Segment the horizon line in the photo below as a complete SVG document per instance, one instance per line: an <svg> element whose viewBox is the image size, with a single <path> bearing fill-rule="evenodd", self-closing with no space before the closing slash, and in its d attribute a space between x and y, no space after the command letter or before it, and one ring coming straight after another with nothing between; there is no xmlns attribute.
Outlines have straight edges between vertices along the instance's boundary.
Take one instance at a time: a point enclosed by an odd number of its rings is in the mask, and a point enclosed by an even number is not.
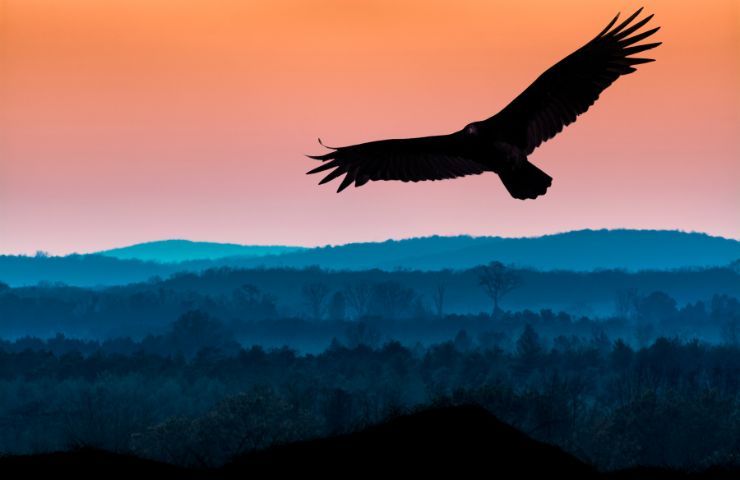
<svg viewBox="0 0 740 480"><path fill-rule="evenodd" d="M168 238L142 241L108 248L85 251L72 251L65 253L50 253L42 249L37 249L34 254L15 252L17 253L0 252L0 256L13 256L32 257L36 256L59 257L64 257L76 255L92 255L149 244L169 242L210 243L225 246L275 248L314 249L332 247L332 248L350 245L395 242L432 238L455 238L462 237L518 240L516 239L536 239L582 232L616 232L620 231L643 232L669 232L693 235L703 235L708 237L740 242L740 238L736 238L694 230L649 228L631 228L625 227L605 228L586 228L558 231L533 235L475 235L463 233L455 234L435 234L401 237L388 237L382 240L363 240L340 243L331 243L311 245L297 245L273 243L268 244L250 243L236 243L232 241L200 240L185 238Z"/></svg>

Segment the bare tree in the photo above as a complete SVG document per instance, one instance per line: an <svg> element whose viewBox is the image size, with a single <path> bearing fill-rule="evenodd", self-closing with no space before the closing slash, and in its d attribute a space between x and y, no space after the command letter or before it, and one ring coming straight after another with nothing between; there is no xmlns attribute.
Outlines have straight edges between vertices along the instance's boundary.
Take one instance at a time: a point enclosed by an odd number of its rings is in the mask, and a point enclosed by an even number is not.
<svg viewBox="0 0 740 480"><path fill-rule="evenodd" d="M417 297L416 292L412 289L404 286L398 282L394 281L385 281L372 285L371 294L373 310L381 314L384 318L391 319L397 318L409 310Z"/></svg>
<svg viewBox="0 0 740 480"><path fill-rule="evenodd" d="M329 293L329 289L326 284L319 282L312 282L304 285L302 291L304 297L313 318L317 320L321 319L325 310L325 306Z"/></svg>
<svg viewBox="0 0 740 480"><path fill-rule="evenodd" d="M729 268L736 273L740 274L740 259L737 259L730 263Z"/></svg>
<svg viewBox="0 0 740 480"><path fill-rule="evenodd" d="M233 291L233 296L235 301L242 304L251 304L256 303L259 299L261 293L258 287L251 284L244 284L239 287Z"/></svg>
<svg viewBox="0 0 740 480"><path fill-rule="evenodd" d="M635 318L640 297L637 288L628 288L617 291L615 302L616 315L620 318L631 320Z"/></svg>
<svg viewBox="0 0 740 480"><path fill-rule="evenodd" d="M382 336L381 332L376 328L369 324L364 320L353 323L346 329L345 334L347 342L349 348L356 348L362 345L372 348L376 348L380 343Z"/></svg>
<svg viewBox="0 0 740 480"><path fill-rule="evenodd" d="M330 320L335 321L344 321L346 317L346 299L344 294L340 291L336 291L331 297L328 304L328 316Z"/></svg>
<svg viewBox="0 0 740 480"><path fill-rule="evenodd" d="M736 347L740 344L740 316L735 315L728 318L722 325L721 330L721 334L723 341L727 344L731 346Z"/></svg>
<svg viewBox="0 0 740 480"><path fill-rule="evenodd" d="M354 313L356 318L361 318L368 314L371 297L371 287L366 283L355 283L344 288L345 299L347 304Z"/></svg>
<svg viewBox="0 0 740 480"><path fill-rule="evenodd" d="M487 295L493 300L493 311L492 316L495 317L500 313L500 302L503 297L521 284L519 276L500 262L494 261L487 265L479 267L478 272L479 284Z"/></svg>
<svg viewBox="0 0 740 480"><path fill-rule="evenodd" d="M432 296L434 305L438 317L443 317L444 313L444 308L445 298L447 286L443 283L437 284L434 292Z"/></svg>

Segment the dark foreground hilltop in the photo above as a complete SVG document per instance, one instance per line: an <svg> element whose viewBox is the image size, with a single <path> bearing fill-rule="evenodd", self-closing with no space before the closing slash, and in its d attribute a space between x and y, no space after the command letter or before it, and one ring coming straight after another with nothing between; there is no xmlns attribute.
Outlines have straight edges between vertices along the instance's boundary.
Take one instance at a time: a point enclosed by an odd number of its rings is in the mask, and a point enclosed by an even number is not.
<svg viewBox="0 0 740 480"><path fill-rule="evenodd" d="M139 475L148 478L221 478L276 477L287 474L324 478L410 474L415 477L445 473L460 478L548 478L554 475L564 478L656 478L660 479L697 478L740 479L740 472L718 469L697 473L689 473L655 469L645 470L637 469L604 474L556 447L533 440L521 432L501 422L481 407L448 407L427 410L394 418L385 423L355 433L323 439L295 443L241 456L220 469L186 469L129 456L84 449L71 452L0 458L0 470L5 478L63 477L68 478L131 478Z"/></svg>

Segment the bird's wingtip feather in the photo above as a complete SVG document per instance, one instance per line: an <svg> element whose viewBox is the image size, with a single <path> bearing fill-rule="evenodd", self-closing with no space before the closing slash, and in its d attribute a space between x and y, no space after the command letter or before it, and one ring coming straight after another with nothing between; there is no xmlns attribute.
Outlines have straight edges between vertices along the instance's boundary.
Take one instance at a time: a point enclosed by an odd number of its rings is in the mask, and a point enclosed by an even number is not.
<svg viewBox="0 0 740 480"><path fill-rule="evenodd" d="M319 136L318 138L318 143L322 146L329 149L336 150L337 150L337 147L327 146L329 145L324 144L321 138Z"/></svg>
<svg viewBox="0 0 740 480"><path fill-rule="evenodd" d="M328 152L330 153L319 155L305 155L309 158L322 161L328 160L334 158L335 152Z"/></svg>
<svg viewBox="0 0 740 480"><path fill-rule="evenodd" d="M616 22L619 19L621 12L617 12L615 16L607 25L596 37L598 38L606 34L609 30Z"/></svg>
<svg viewBox="0 0 740 480"><path fill-rule="evenodd" d="M337 193L339 193L349 186L351 184L354 182L354 176L352 171L349 171L339 186L337 190Z"/></svg>
<svg viewBox="0 0 740 480"><path fill-rule="evenodd" d="M614 36L621 32L628 25L642 12L643 8L642 7L639 9L617 26L608 32L610 36Z"/></svg>

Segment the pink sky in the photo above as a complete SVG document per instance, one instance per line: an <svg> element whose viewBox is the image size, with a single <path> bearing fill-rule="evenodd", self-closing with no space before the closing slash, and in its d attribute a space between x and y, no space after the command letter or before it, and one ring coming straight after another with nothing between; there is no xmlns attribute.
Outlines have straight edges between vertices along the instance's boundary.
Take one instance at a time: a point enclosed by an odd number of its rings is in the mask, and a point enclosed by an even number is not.
<svg viewBox="0 0 740 480"><path fill-rule="evenodd" d="M85 252L157 239L176 238L255 244L320 245L437 234L527 236L584 228L649 228L690 230L740 239L740 8L735 0L695 3L669 0L646 2L664 44L654 52L655 61L610 87L592 109L529 158L555 178L547 195L531 202L511 199L494 174L423 184L377 182L336 195L336 185L317 187L317 178L304 173L317 164L302 154L323 152L315 138L339 145L377 139L446 133L495 113L548 67L593 37L620 8L625 14L640 5L579 0L498 3L473 1L341 1L131 0L0 0L0 253Z"/></svg>

